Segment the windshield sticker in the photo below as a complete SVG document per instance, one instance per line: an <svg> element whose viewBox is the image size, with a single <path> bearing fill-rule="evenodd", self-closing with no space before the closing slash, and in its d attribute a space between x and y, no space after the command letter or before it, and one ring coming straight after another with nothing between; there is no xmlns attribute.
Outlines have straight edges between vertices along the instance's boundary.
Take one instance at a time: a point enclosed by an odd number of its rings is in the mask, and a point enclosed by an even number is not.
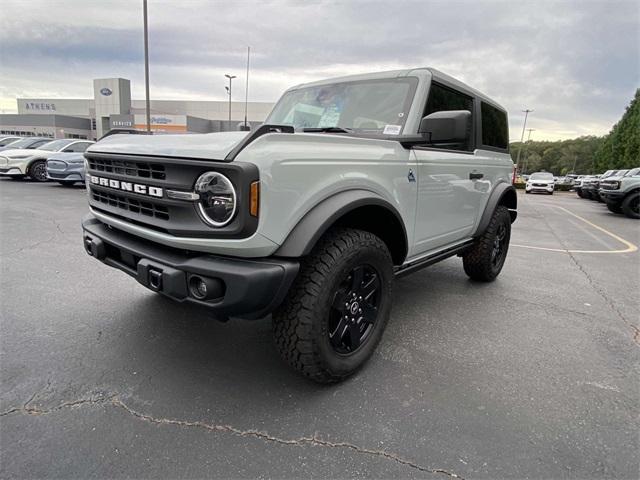
<svg viewBox="0 0 640 480"><path fill-rule="evenodd" d="M401 130L401 125L385 125L383 132L383 134L388 135L399 135Z"/></svg>

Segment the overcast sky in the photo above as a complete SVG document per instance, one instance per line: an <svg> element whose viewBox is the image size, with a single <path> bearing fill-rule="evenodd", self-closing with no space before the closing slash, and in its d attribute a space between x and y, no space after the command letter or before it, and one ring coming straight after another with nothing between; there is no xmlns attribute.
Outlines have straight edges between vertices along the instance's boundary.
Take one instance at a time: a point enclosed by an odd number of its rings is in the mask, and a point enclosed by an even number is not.
<svg viewBox="0 0 640 480"><path fill-rule="evenodd" d="M297 83L346 74L430 65L458 78L494 98L509 110L512 141L520 138L524 108L535 109L528 119L533 139L559 139L606 134L620 117L640 83L640 1L625 1L497 2L477 1L265 1L149 1L151 97L157 99L226 100L224 73L238 75L235 99L242 100L247 44L252 48L250 101L275 101L287 87ZM115 1L111 0L3 0L0 21L0 108L6 113L16 112L15 97L66 98L91 98L93 78L122 77L132 80L132 97L144 99L142 0Z"/></svg>

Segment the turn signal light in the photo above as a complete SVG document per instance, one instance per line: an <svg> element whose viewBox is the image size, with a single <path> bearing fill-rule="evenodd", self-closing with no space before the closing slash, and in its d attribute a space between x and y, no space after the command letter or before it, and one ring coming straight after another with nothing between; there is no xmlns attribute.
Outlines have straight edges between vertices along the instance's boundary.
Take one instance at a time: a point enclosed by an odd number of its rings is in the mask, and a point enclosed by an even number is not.
<svg viewBox="0 0 640 480"><path fill-rule="evenodd" d="M251 216L257 217L259 212L259 196L260 194L259 181L251 182L250 191L250 212Z"/></svg>

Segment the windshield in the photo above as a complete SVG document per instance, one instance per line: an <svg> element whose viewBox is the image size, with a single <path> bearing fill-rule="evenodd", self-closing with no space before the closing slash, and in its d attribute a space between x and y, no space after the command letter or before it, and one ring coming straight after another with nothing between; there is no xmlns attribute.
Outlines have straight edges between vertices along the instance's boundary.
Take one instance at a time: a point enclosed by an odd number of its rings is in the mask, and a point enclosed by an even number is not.
<svg viewBox="0 0 640 480"><path fill-rule="evenodd" d="M61 140L57 140L49 142L37 148L39 150L53 151L57 151L64 147L73 141L74 140L70 140L62 139Z"/></svg>
<svg viewBox="0 0 640 480"><path fill-rule="evenodd" d="M533 173L530 178L532 180L553 180L554 178L552 174L547 172L536 172L538 173Z"/></svg>
<svg viewBox="0 0 640 480"><path fill-rule="evenodd" d="M348 82L302 88L285 93L275 106L265 123L280 125L291 125L298 130L307 129L325 129L338 128L359 133L392 134L399 135L404 125L417 83L417 78L386 78L384 79Z"/></svg>
<svg viewBox="0 0 640 480"><path fill-rule="evenodd" d="M636 176L640 175L640 168L635 168L630 170L623 176L627 177Z"/></svg>
<svg viewBox="0 0 640 480"><path fill-rule="evenodd" d="M27 139L23 139L16 142L10 144L11 149L21 149L26 148L36 141L40 140L41 139L28 138Z"/></svg>

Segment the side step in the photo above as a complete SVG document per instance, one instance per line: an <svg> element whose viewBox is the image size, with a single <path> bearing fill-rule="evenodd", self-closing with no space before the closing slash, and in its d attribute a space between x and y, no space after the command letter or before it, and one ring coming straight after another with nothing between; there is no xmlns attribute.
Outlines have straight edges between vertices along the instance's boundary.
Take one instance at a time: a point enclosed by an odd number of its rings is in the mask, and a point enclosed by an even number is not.
<svg viewBox="0 0 640 480"><path fill-rule="evenodd" d="M447 258L455 255L469 248L474 242L474 240L469 240L463 243L443 250L416 261L404 265L400 267L395 267L394 271L395 277L401 277L409 274L431 265Z"/></svg>

